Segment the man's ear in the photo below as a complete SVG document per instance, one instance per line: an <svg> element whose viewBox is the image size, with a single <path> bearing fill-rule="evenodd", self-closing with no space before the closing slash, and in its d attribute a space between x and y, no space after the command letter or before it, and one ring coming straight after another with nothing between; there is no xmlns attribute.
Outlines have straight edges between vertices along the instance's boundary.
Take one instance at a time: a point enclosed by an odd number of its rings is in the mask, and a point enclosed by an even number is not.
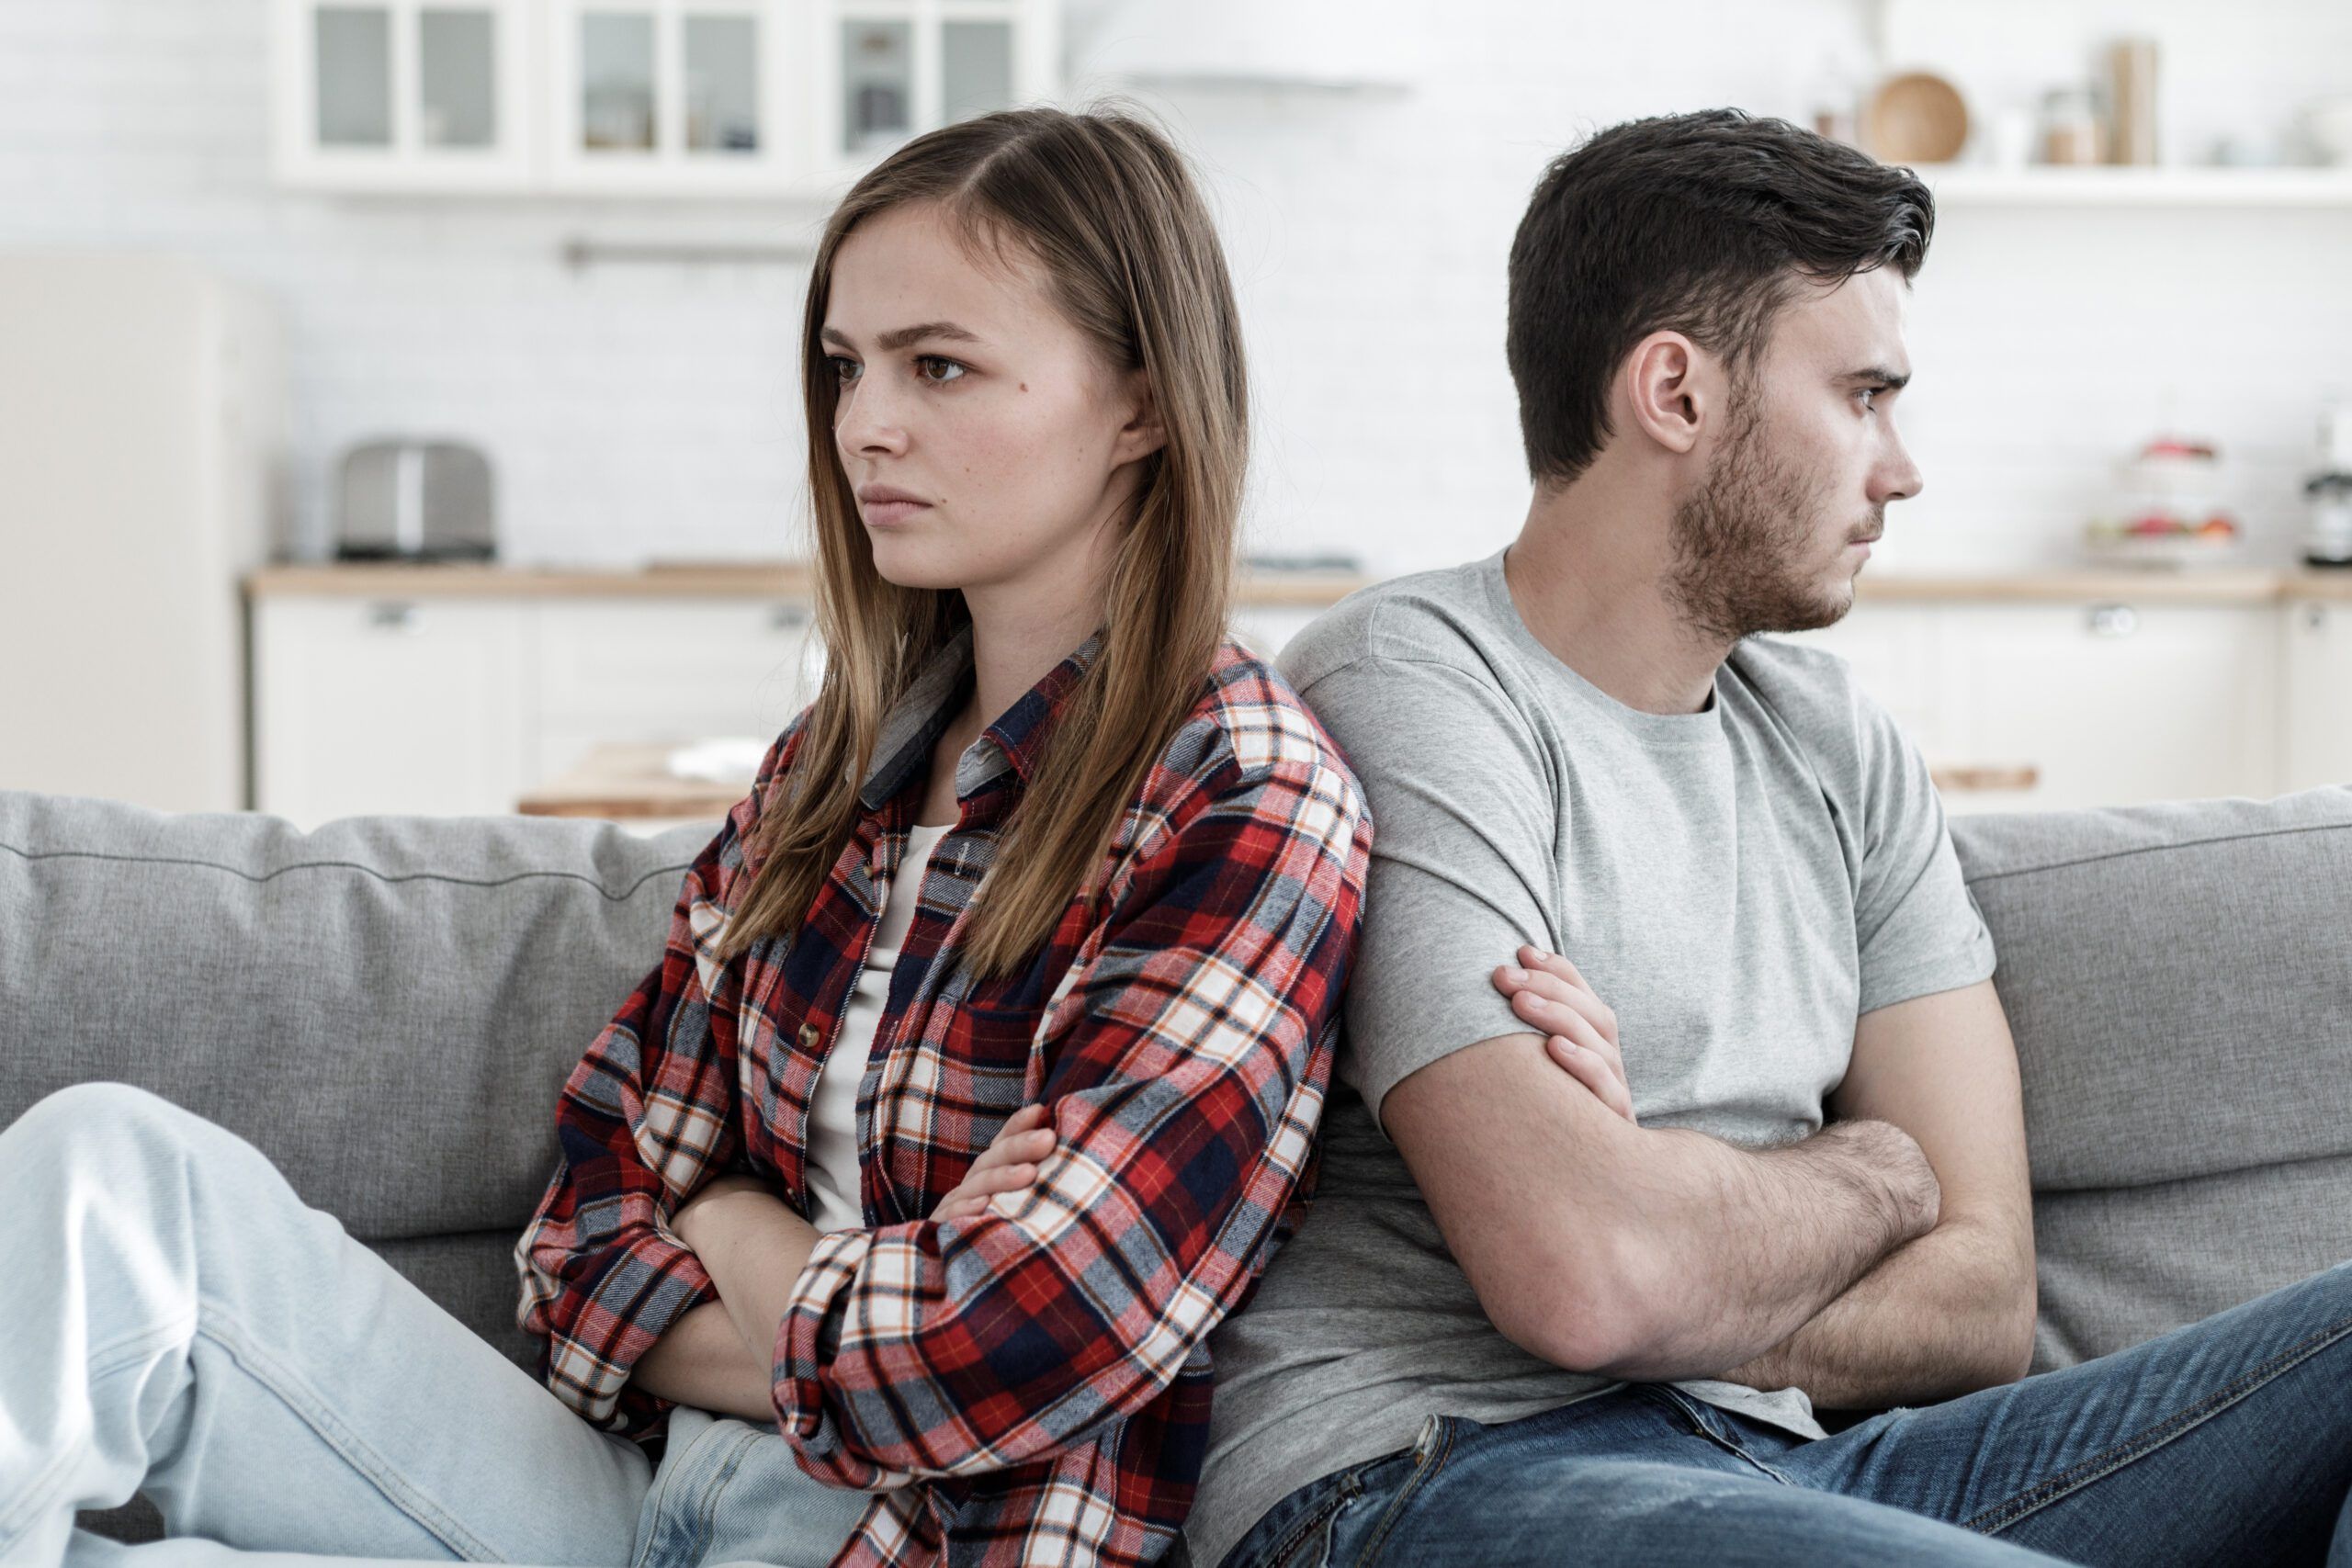
<svg viewBox="0 0 2352 1568"><path fill-rule="evenodd" d="M1122 464L1145 457L1163 448L1167 439L1152 386L1144 372L1140 368L1127 373L1124 389L1131 400L1130 417L1121 428L1115 440L1113 457L1115 462Z"/></svg>
<svg viewBox="0 0 2352 1568"><path fill-rule="evenodd" d="M1697 446L1704 420L1713 416L1717 377L1713 358L1681 333L1663 330L1651 333L1635 345L1625 360L1621 380L1631 405L1631 416L1636 428L1664 449L1676 454L1688 454Z"/></svg>

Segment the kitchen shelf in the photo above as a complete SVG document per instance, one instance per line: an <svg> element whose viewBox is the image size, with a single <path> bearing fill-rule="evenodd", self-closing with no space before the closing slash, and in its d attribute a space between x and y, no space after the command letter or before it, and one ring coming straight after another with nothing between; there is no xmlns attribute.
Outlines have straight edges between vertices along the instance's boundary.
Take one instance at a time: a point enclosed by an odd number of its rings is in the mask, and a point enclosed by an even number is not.
<svg viewBox="0 0 2352 1568"><path fill-rule="evenodd" d="M2352 208L2352 167L2144 167L2124 166L2040 167L2005 171L1967 165L1913 165L1941 204L1978 207L2146 208Z"/></svg>

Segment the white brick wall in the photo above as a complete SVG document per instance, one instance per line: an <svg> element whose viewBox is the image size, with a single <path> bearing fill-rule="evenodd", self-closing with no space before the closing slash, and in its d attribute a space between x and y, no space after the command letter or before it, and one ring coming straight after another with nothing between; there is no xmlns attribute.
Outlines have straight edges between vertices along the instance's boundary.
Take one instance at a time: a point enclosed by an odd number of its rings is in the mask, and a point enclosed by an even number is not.
<svg viewBox="0 0 2352 1568"><path fill-rule="evenodd" d="M187 251L268 289L288 316L302 543L320 547L330 465L345 444L384 432L451 433L483 443L497 464L505 554L514 560L617 562L667 555L773 554L797 547L797 267L638 265L566 272L557 250L568 235L771 240L804 235L814 215L780 207L317 197L277 192L267 181L267 0L0 0L0 245L100 243ZM1527 191L1546 157L1587 130L1630 115L1728 103L1803 118L1826 68L1862 58L1865 6L1838 0L1668 6L1489 0L1442 7L1389 6L1425 65L1410 93L1357 96L1219 87L1138 95L1170 118L1206 171L1245 303L1261 419L1251 537L1261 548L1351 548L1384 571L1440 563L1507 539L1524 504L1510 386L1501 361L1503 255ZM2065 212L1952 208L1912 305L1915 385L1902 407L1928 491L1894 513L1877 570L2064 559L2119 457L2157 425L2167 396L2177 423L2220 440L2260 559L2290 558L2318 396L2332 384L2352 392L2352 209ZM2114 31L2150 31L2164 40L2163 106L2173 151L2199 157L2216 133L2276 134L2304 100L2352 88L2352 10L2336 0L2264 0L2231 8L2188 0L1890 0L1890 60L1947 69L1983 111L2033 101ZM1078 93L1111 85L1087 73L1100 6L1073 15Z"/></svg>

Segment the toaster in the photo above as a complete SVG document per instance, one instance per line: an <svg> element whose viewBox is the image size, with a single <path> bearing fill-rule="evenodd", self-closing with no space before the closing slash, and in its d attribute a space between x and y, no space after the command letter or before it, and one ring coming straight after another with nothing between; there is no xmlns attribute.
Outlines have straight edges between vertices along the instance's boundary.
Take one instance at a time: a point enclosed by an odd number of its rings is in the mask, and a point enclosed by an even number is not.
<svg viewBox="0 0 2352 1568"><path fill-rule="evenodd" d="M336 490L335 557L346 560L490 559L495 558L492 478L489 460L478 447L455 440L389 439L360 443L347 449L340 461Z"/></svg>

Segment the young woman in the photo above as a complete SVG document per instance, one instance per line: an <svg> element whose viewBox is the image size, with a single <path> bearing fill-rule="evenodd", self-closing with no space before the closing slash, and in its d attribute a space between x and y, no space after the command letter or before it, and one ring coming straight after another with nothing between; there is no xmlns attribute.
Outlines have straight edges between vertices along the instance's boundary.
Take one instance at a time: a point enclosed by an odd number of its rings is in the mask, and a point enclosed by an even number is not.
<svg viewBox="0 0 2352 1568"><path fill-rule="evenodd" d="M919 138L856 185L822 235L808 294L804 370L825 682L684 880L663 957L590 1046L559 1100L560 1164L517 1249L523 1325L545 1340L538 1387L295 1198L251 1145L137 1091L30 1111L0 1142L0 1177L55 1168L61 1208L124 1164L144 1172L132 1231L161 1230L236 1328L181 1335L123 1319L96 1330L138 1378L71 1371L100 1410L84 1440L104 1459L11 1450L0 1421L0 1546L67 1542L77 1473L142 1476L175 1532L284 1551L625 1564L1148 1563L1167 1551L1191 1499L1209 1413L1208 1330L1240 1304L1301 1210L1369 847L1362 800L1328 739L1278 677L1223 637L1247 421L1236 314L1216 237L1180 159L1155 130L1125 117L1022 110ZM75 1560L120 1550L74 1531ZM79 1125L110 1119L103 1155ZM223 1547L171 1540L190 1562Z"/></svg>

